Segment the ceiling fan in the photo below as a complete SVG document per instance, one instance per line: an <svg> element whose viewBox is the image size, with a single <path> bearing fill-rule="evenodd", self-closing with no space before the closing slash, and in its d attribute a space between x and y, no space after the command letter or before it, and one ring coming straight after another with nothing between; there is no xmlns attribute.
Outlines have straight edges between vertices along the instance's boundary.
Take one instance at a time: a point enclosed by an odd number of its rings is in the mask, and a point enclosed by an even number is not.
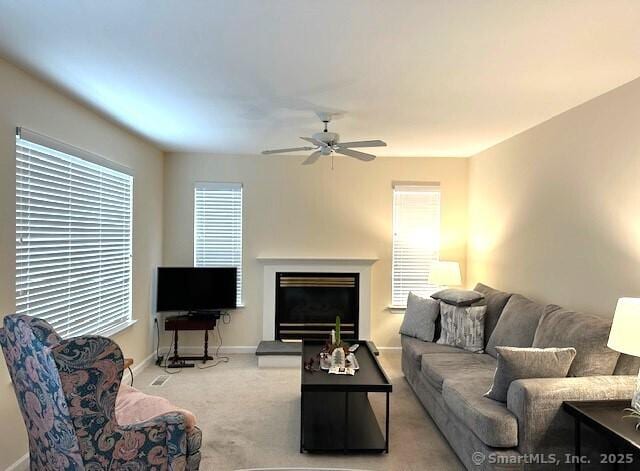
<svg viewBox="0 0 640 471"><path fill-rule="evenodd" d="M376 140L344 142L340 142L339 138L339 134L328 131L328 125L332 117L332 113L317 113L324 124L324 130L315 134L311 137L299 137L302 139L314 145L312 146L267 150L262 151L263 155L277 154L312 150L313 151L302 164L309 165L314 163L323 155L328 156L337 153L358 159L364 161L370 161L376 158L375 155L354 150L351 148L382 147L387 145L384 141Z"/></svg>

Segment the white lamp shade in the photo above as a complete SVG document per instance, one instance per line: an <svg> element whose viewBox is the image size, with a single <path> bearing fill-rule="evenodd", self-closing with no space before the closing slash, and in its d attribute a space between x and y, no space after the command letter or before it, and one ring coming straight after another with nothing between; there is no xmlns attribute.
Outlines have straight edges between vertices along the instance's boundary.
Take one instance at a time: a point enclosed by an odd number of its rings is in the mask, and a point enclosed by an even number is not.
<svg viewBox="0 0 640 471"><path fill-rule="evenodd" d="M462 283L459 263L452 261L438 261L433 265L428 278L429 283L441 286L460 286Z"/></svg>
<svg viewBox="0 0 640 471"><path fill-rule="evenodd" d="M640 356L640 298L620 298L617 304L609 337L608 343L608 347L625 354L636 356Z"/></svg>

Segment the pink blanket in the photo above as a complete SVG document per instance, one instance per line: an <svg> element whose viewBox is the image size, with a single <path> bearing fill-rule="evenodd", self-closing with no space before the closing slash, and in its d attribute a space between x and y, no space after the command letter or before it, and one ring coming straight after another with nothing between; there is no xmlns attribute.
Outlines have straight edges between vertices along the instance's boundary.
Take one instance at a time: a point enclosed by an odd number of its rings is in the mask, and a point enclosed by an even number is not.
<svg viewBox="0 0 640 471"><path fill-rule="evenodd" d="M186 430L190 432L196 424L196 417L192 412L175 406L165 398L145 394L138 390L123 383L120 386L116 401L116 418L119 424L124 425L139 423L169 412L176 412L184 414Z"/></svg>

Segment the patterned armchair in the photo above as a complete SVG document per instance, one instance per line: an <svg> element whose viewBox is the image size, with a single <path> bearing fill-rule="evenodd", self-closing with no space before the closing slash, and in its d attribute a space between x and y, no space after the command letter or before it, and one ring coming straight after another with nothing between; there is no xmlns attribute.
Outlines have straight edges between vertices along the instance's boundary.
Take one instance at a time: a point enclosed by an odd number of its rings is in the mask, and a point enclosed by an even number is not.
<svg viewBox="0 0 640 471"><path fill-rule="evenodd" d="M31 470L84 470L89 471L123 469L130 471L155 470L195 470L199 469L201 432L196 428L187 434L183 415L177 412L164 414L141 423L125 425L118 424L115 413L116 400L123 372L123 355L117 344L104 337L88 336L62 340L46 322L23 315L12 315L4 318L4 329L0 329L0 340L29 436Z"/></svg>

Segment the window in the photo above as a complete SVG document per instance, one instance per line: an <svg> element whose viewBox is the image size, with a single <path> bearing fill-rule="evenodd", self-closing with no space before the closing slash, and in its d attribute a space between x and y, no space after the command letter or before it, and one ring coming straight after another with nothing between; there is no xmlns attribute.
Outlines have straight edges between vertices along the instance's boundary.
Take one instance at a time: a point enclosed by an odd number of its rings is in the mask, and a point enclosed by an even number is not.
<svg viewBox="0 0 640 471"><path fill-rule="evenodd" d="M132 220L133 177L129 175L97 163L104 160L95 156L93 162L81 157L89 154L22 129L16 138L16 312L46 319L63 337L91 334L109 335L132 322L131 294Z"/></svg>
<svg viewBox="0 0 640 471"><path fill-rule="evenodd" d="M194 266L199 267L237 267L237 305L242 306L242 202L243 196L242 185L238 183L198 183L195 188L194 205Z"/></svg>
<svg viewBox="0 0 640 471"><path fill-rule="evenodd" d="M428 278L432 264L438 260L439 255L440 223L440 191L438 186L402 185L394 185L393 194L393 233L392 278L392 307L405 307L409 291L426 297L438 288L428 283Z"/></svg>

